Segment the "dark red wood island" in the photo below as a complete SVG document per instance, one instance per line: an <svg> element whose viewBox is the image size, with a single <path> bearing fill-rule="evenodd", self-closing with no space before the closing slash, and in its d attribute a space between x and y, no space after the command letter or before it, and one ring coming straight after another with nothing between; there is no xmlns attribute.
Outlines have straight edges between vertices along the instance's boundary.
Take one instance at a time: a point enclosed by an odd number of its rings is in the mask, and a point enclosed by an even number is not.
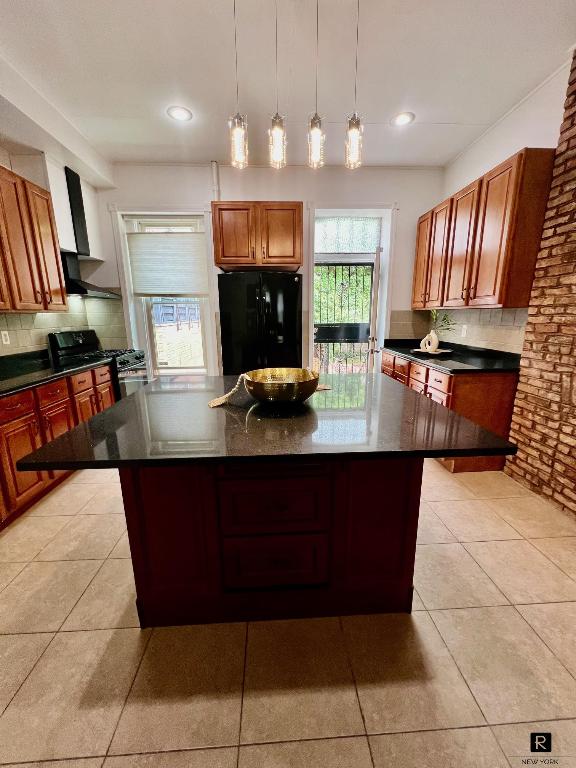
<svg viewBox="0 0 576 768"><path fill-rule="evenodd" d="M247 396L237 405L210 410L208 401L232 388L235 377L162 378L20 461L19 469L48 469L119 468L137 591L137 605L142 626L411 610L413 573L423 460L427 457L512 454L515 446L381 374L322 377L332 390L315 393L305 406L271 409L256 405Z"/></svg>

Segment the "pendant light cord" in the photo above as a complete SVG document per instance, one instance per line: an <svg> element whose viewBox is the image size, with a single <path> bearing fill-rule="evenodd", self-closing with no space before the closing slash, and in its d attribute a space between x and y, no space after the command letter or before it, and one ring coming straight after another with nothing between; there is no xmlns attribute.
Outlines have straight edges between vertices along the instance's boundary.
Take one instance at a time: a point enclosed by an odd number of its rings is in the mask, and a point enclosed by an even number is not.
<svg viewBox="0 0 576 768"><path fill-rule="evenodd" d="M357 113L357 91L358 69L358 61L359 39L359 22L360 0L357 0L357 19L356 42L355 67L354 94L354 112Z"/></svg>
<svg viewBox="0 0 576 768"><path fill-rule="evenodd" d="M319 0L316 0L316 50L315 73L315 113L318 114L318 73L319 51Z"/></svg>
<svg viewBox="0 0 576 768"><path fill-rule="evenodd" d="M236 0L233 0L234 33L235 62L235 69L236 91L236 112L239 113L239 89L238 66L238 60L237 37L237 28L236 5Z"/></svg>
<svg viewBox="0 0 576 768"><path fill-rule="evenodd" d="M276 0L275 7L275 52L276 60L275 64L276 70L276 113L278 114L279 95L278 94L279 90L278 85L278 0Z"/></svg>

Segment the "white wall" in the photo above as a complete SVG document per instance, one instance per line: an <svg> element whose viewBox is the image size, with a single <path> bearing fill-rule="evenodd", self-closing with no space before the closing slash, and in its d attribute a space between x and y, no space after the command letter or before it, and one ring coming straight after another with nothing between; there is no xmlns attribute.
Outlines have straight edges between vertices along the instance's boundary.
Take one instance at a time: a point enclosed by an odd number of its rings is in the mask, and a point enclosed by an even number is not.
<svg viewBox="0 0 576 768"><path fill-rule="evenodd" d="M327 167L315 172L305 167L292 166L279 171L263 167L253 167L240 171L227 167L220 168L221 200L302 200L312 208L357 207L371 208L380 205L392 205L397 207L391 281L391 309L406 309L410 307L410 300L415 238L415 223L419 215L438 202L442 195L442 170L437 168L413 169L366 167L351 172L343 168ZM98 191L103 255L108 259L101 265L85 265L90 270L90 279L100 285L119 286L111 217L109 206L114 205L121 211L167 211L176 212L208 207L212 196L212 180L209 166L174 165L132 165L118 164L114 169L116 189Z"/></svg>
<svg viewBox="0 0 576 768"><path fill-rule="evenodd" d="M482 175L500 162L524 147L547 147L556 148L561 124L571 62L567 63L522 101L449 164L445 167L444 186L444 197L447 197Z"/></svg>

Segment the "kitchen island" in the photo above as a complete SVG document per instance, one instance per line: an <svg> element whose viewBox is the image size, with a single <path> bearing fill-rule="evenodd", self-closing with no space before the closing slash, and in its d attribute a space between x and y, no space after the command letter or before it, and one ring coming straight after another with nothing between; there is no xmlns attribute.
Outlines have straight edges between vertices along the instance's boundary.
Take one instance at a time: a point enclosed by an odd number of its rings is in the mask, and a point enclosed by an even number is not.
<svg viewBox="0 0 576 768"><path fill-rule="evenodd" d="M515 446L381 374L323 375L331 390L318 392L305 405L272 409L256 404L243 394L232 405L210 410L207 402L232 388L236 377L163 377L20 461L19 470L119 468L137 593L137 605L142 626L411 610L413 573L423 461L425 457L514 454Z"/></svg>

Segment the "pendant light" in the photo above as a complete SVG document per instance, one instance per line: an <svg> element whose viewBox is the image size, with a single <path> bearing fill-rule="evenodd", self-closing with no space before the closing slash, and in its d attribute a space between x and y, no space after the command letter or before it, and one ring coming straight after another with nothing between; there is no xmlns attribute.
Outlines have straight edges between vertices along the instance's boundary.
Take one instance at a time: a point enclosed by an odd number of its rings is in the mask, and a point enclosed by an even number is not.
<svg viewBox="0 0 576 768"><path fill-rule="evenodd" d="M316 0L316 54L315 77L315 114L310 118L308 133L308 166L314 169L321 168L324 164L324 147L325 135L322 128L322 122L318 112L318 68L319 34L319 0Z"/></svg>
<svg viewBox="0 0 576 768"><path fill-rule="evenodd" d="M357 0L357 19L356 42L355 70L354 91L354 111L347 121L347 126L345 146L345 166L349 169L354 169L359 167L362 162L362 138L363 128L362 123L357 111L357 90L358 68L359 28L359 20L360 0Z"/></svg>
<svg viewBox="0 0 576 768"><path fill-rule="evenodd" d="M280 169L286 166L286 135L284 121L284 117L279 114L278 107L278 0L276 0L275 7L275 50L276 86L276 113L271 119L271 127L268 132L269 136L269 162L271 166L276 169Z"/></svg>
<svg viewBox="0 0 576 768"><path fill-rule="evenodd" d="M229 119L230 149L230 155L231 165L236 168L241 169L245 168L248 164L248 147L247 124L246 115L241 114L239 108L239 91L238 68L237 33L236 0L233 0L234 30L235 68L236 92L236 114Z"/></svg>

